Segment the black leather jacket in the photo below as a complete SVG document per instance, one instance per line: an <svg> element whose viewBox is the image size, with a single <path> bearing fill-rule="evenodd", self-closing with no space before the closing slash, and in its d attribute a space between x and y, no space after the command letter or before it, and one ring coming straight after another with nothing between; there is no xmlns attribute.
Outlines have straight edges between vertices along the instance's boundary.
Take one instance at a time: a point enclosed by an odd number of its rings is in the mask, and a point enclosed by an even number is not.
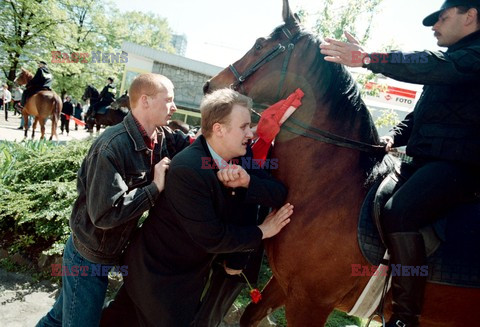
<svg viewBox="0 0 480 327"><path fill-rule="evenodd" d="M455 161L478 165L480 160L480 30L467 36L448 48L447 52L432 52L428 51L411 53L390 53L388 58L396 57L396 63L371 63L366 67L376 73L381 73L389 77L406 82L424 84L424 90L413 112L407 115L405 119L392 130L391 135L394 139L395 146L407 145L406 153L411 156L426 159L435 159ZM412 61L408 58L422 58L418 63L398 63L399 54L404 58L403 62Z"/></svg>
<svg viewBox="0 0 480 327"><path fill-rule="evenodd" d="M70 222L75 246L82 256L92 262L106 264L116 264L142 214L153 206L159 195L159 191L153 181L153 164L151 164L151 153L146 145L131 113L129 113L122 122L105 130L92 145L78 172L77 183L78 197L74 204ZM189 138L181 132L177 131L173 132L168 128L162 128L159 134L159 139L154 151L154 164L167 155L171 159L176 153L189 145Z"/></svg>

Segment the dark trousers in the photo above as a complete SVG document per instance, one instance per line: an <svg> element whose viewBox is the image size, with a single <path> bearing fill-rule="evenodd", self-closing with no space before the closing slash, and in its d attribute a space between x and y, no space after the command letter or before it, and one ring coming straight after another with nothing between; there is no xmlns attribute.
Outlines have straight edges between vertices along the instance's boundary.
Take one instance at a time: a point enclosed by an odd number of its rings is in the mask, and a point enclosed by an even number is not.
<svg viewBox="0 0 480 327"><path fill-rule="evenodd" d="M65 128L66 131L68 135L69 132L69 124L70 120L63 114L61 114L61 127L60 127L62 134Z"/></svg>
<svg viewBox="0 0 480 327"><path fill-rule="evenodd" d="M219 325L239 294L246 285L244 282L239 282L238 277L227 275L222 265L212 265L213 270L210 279L210 284L206 294L202 300L200 307L195 317L192 327L216 327Z"/></svg>
<svg viewBox="0 0 480 327"><path fill-rule="evenodd" d="M1 106L4 108L5 114L5 120L8 121L8 117L9 103L7 103L3 104L3 100L0 99Z"/></svg>
<svg viewBox="0 0 480 327"><path fill-rule="evenodd" d="M410 167L413 172L400 188L390 198L386 204L382 215L385 233L410 232L417 232L423 227L442 217L447 212L460 204L471 200L476 189L480 188L480 167L460 163L444 161L427 161L421 162L415 161Z"/></svg>
<svg viewBox="0 0 480 327"><path fill-rule="evenodd" d="M22 97L20 103L22 107L24 107L28 98L29 97L36 91L33 89L25 89L23 93L22 92Z"/></svg>
<svg viewBox="0 0 480 327"><path fill-rule="evenodd" d="M100 323L99 327L113 327L111 326L120 327L132 327L141 326L141 324L138 320L137 313L133 302L126 291L124 284L117 293L114 300L109 303L107 307L103 309Z"/></svg>

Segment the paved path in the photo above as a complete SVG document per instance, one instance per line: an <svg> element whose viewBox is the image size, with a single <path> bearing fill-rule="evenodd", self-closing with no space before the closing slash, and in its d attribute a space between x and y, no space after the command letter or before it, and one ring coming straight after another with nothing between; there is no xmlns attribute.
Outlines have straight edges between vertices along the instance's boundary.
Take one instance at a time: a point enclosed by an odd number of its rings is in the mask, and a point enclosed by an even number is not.
<svg viewBox="0 0 480 327"><path fill-rule="evenodd" d="M0 268L0 325L6 327L34 327L41 317L47 313L54 303L56 291L59 286L46 282L34 282L31 277L18 273L7 272Z"/></svg>
<svg viewBox="0 0 480 327"><path fill-rule="evenodd" d="M0 109L0 140L16 141L19 142L24 139L24 130L19 130L18 128L20 125L20 115L13 116L13 112L11 110L9 113L8 121L5 121L4 111ZM57 132L59 142L63 142L71 140L83 139L88 137L91 135L81 126L79 126L77 131L73 129L75 129L75 124L72 122L70 122L70 132L68 136L64 132L64 136L60 134L60 123L59 121ZM49 139L51 134L51 122L49 119L46 124L46 130L45 135L46 139ZM38 123L35 133L35 140L38 140L40 137L40 127ZM30 128L28 132L28 139L31 139L31 135L32 129Z"/></svg>

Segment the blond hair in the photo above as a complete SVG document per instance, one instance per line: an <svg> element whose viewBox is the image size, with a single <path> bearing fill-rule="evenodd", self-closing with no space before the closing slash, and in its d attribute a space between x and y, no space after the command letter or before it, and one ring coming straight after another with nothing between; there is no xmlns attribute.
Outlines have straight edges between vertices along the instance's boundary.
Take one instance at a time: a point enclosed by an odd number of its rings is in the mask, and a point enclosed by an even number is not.
<svg viewBox="0 0 480 327"><path fill-rule="evenodd" d="M215 91L205 96L200 106L201 116L201 127L202 133L206 138L210 137L213 131L213 125L216 123L229 123L228 118L234 105L240 105L250 109L252 106L252 100L248 97L228 88L224 88Z"/></svg>
<svg viewBox="0 0 480 327"><path fill-rule="evenodd" d="M153 96L157 94L166 90L166 87L170 85L173 89L173 84L168 78L160 74L148 73L138 75L136 78L135 78L130 86L129 91L129 97L130 103L133 109L135 107L137 102L143 94L144 95Z"/></svg>

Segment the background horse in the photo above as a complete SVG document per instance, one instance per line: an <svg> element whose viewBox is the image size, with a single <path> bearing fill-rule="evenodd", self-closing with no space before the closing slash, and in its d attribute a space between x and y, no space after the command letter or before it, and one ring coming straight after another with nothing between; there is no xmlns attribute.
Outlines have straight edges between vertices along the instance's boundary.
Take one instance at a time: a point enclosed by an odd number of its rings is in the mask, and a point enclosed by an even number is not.
<svg viewBox="0 0 480 327"><path fill-rule="evenodd" d="M85 119L86 125L89 132L92 132L95 124L96 124L97 132L99 132L101 125L108 126L112 126L117 124L123 121L123 118L127 115L130 108L129 98L127 94L123 95L107 107L105 113L96 113L94 116L91 109L93 104L96 104L99 100L99 92L94 86L88 85L85 90L82 99L85 101L90 98L90 105L89 109L86 114Z"/></svg>
<svg viewBox="0 0 480 327"><path fill-rule="evenodd" d="M262 302L248 306L241 320L241 326L254 326L273 310L285 304L288 326L323 326L328 316L334 308L347 311L352 307L370 278L352 276L352 264L369 265L359 249L357 238L357 225L360 208L367 190L364 186L368 173L381 156L360 151L374 148L379 142L377 133L369 113L350 74L342 65L326 62L319 49L320 41L303 31L296 17L292 14L287 0L283 0L283 19L285 23L274 30L270 36L258 39L253 47L242 58L210 80L204 87L205 92L229 86L251 97L257 103L270 105L292 93L298 87L304 91L303 105L290 117L301 123L301 127L292 125L292 119L287 120L288 130L282 129L277 138L272 156L279 159L278 169L273 172L289 189L287 201L295 205L295 212L289 225L280 234L264 243L274 276L264 290ZM480 298L480 290L427 283L421 326L478 326L476 312Z"/></svg>
<svg viewBox="0 0 480 327"><path fill-rule="evenodd" d="M22 111L22 116L24 121L25 137L27 137L28 129L28 116L32 114L35 118L32 128L32 139L34 138L35 130L38 122L40 123L41 139L44 139L45 135L45 122L48 117L51 117L52 123L52 129L50 139L51 141L54 135L57 138L56 130L63 104L59 96L54 91L46 90L42 90L27 99L25 106ZM33 74L22 68L20 75L14 81L19 85L25 85L33 78Z"/></svg>
<svg viewBox="0 0 480 327"><path fill-rule="evenodd" d="M190 133L194 135L198 132L199 128L200 127L194 126L192 126L180 120L172 120L168 122L168 127L169 127L173 130L180 130L184 133L186 134Z"/></svg>

